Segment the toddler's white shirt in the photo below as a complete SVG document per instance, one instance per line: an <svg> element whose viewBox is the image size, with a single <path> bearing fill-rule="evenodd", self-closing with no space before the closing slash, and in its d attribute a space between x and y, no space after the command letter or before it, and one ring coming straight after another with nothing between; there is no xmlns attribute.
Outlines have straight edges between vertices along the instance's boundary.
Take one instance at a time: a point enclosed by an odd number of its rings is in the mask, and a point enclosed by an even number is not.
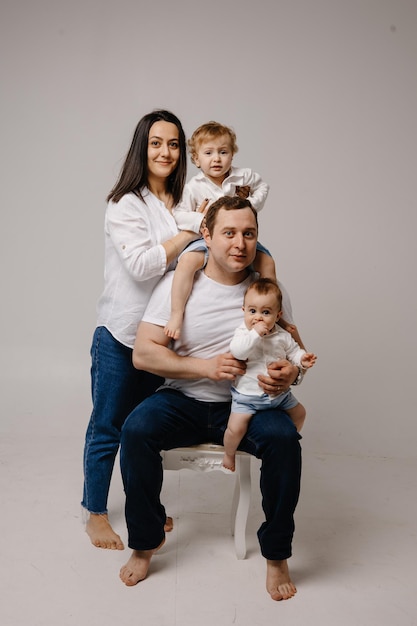
<svg viewBox="0 0 417 626"><path fill-rule="evenodd" d="M260 175L248 168L239 168L231 166L229 175L223 182L220 188L201 172L194 176L185 186L182 199L179 205L173 211L179 230L190 230L197 233L199 232L203 215L197 211L204 200L209 199L211 203L223 196L232 196L236 195L236 187L241 186L250 185L251 192L248 198L255 210L258 212L263 208L268 194L269 188L268 184L262 181Z"/></svg>

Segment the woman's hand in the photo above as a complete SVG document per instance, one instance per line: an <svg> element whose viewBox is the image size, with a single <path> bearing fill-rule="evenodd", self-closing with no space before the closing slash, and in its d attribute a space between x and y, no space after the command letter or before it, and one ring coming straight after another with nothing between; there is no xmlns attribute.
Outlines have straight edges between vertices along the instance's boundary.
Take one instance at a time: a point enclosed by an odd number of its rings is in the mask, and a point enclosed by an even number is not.
<svg viewBox="0 0 417 626"><path fill-rule="evenodd" d="M206 227L206 224L205 215L208 209L209 199L205 199L197 210L198 212L203 213L204 216L201 222L200 227L200 234L204 236L204 231Z"/></svg>
<svg viewBox="0 0 417 626"><path fill-rule="evenodd" d="M206 198L207 199L204 199L197 211L201 213L206 214L206 213L208 209L208 205L210 200Z"/></svg>

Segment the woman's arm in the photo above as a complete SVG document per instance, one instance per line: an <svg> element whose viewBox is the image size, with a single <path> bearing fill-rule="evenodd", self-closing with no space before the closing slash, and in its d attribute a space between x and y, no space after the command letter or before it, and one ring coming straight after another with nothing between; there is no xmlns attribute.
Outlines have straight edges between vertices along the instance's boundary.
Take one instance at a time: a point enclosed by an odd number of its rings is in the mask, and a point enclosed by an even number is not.
<svg viewBox="0 0 417 626"><path fill-rule="evenodd" d="M166 256L166 262L167 266L178 257L178 256L184 249L187 245L199 237L193 232L184 230L180 232L166 241L161 244L165 250Z"/></svg>
<svg viewBox="0 0 417 626"><path fill-rule="evenodd" d="M105 223L105 229L121 261L129 274L137 281L144 281L157 276L162 276L169 265L188 244L199 236L187 231L178 232L172 219L170 224L161 213L160 207L154 207L155 213L151 212L145 204L137 198L128 193L116 204L110 202L107 208Z"/></svg>

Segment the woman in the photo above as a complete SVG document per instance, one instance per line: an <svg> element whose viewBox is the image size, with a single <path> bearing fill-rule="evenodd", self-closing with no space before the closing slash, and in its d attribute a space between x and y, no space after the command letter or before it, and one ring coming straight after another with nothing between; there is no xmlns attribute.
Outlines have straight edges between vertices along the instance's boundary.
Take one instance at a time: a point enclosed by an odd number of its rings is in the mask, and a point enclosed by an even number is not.
<svg viewBox="0 0 417 626"><path fill-rule="evenodd" d="M165 272L171 268L178 255L197 235L187 231L179 232L171 212L181 198L186 175L186 145L184 132L178 118L168 111L156 110L139 121L117 182L107 198L108 204L105 219L105 286L98 303L98 319L91 350L92 364L91 368L93 409L86 435L84 454L84 488L82 504L87 513L86 529L92 543L99 548L124 549L122 539L113 530L108 520L107 503L110 481L119 444L122 425L133 408L154 391L161 382L160 378L143 371L135 370L132 364L132 351L137 328L154 287Z"/></svg>

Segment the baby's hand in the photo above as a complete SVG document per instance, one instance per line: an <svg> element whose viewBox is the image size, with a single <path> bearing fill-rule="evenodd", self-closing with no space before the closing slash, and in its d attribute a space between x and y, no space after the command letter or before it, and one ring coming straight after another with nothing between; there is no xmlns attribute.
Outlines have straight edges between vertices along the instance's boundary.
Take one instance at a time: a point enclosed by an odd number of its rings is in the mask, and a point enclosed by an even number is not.
<svg viewBox="0 0 417 626"><path fill-rule="evenodd" d="M264 336L268 334L270 332L267 326L264 321L258 321L253 327L260 336Z"/></svg>
<svg viewBox="0 0 417 626"><path fill-rule="evenodd" d="M317 359L316 355L312 353L306 353L301 360L301 364L304 369L308 369L314 365Z"/></svg>
<svg viewBox="0 0 417 626"><path fill-rule="evenodd" d="M244 185L246 186L236 186L236 196L241 197L239 198L246 199L250 194L250 192L251 190L249 185Z"/></svg>

